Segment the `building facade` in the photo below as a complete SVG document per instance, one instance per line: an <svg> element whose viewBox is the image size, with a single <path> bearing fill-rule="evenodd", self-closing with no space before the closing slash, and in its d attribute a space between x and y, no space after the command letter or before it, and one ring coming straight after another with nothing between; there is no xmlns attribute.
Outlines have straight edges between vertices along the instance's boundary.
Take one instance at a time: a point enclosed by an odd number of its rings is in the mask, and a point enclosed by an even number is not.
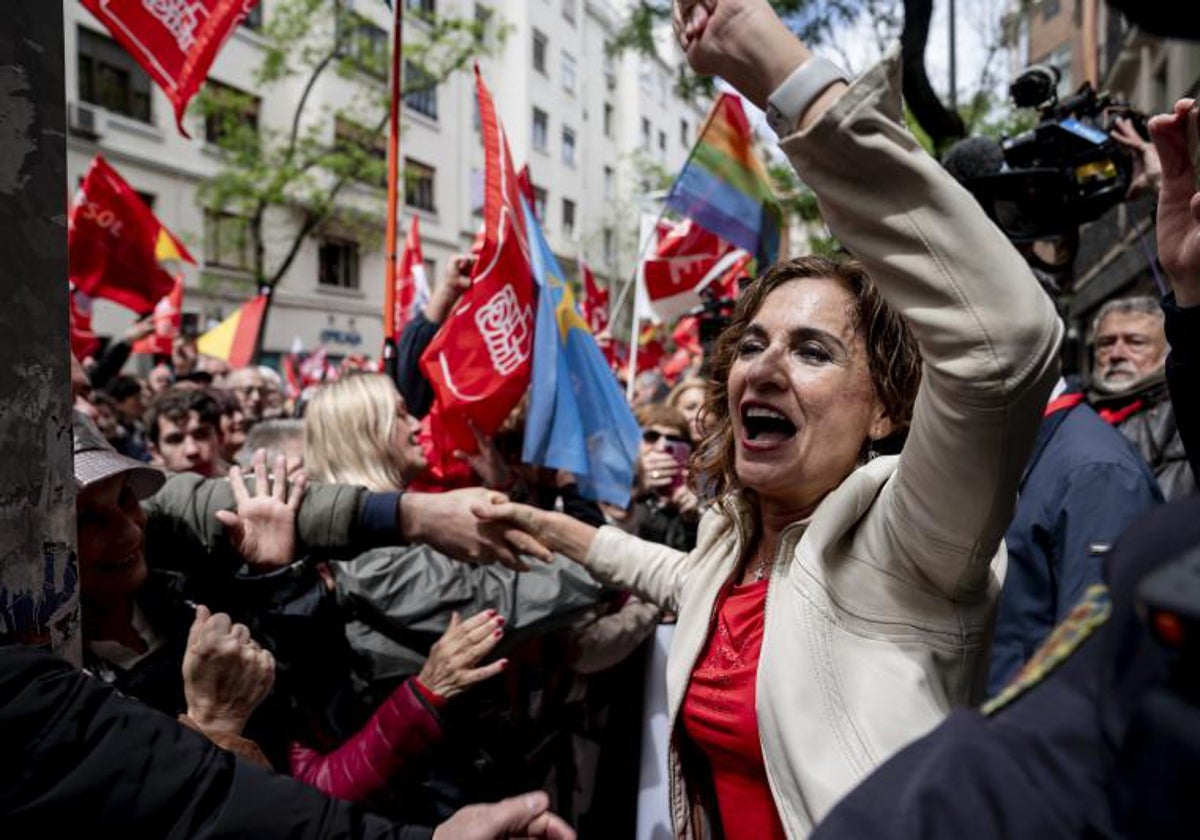
<svg viewBox="0 0 1200 840"><path fill-rule="evenodd" d="M376 356L381 348L384 275L383 230L385 191L382 184L349 183L337 194L337 213L308 231L301 201L271 205L257 226L225 208L206 206L202 185L229 163L214 134L223 129L192 104L184 123L192 139L179 135L168 100L84 8L74 0L65 6L69 178L77 185L95 153L104 155L202 264L185 270L185 318L202 330L226 316L255 292L255 249L261 247L266 276L288 262L276 290L263 342L266 361L300 343L309 351L323 344L333 358L356 352ZM397 0L405 5L405 44L420 45L433 30L423 15L480 21L484 34L478 65L492 93L515 160L529 163L539 217L566 273L574 275L577 258L585 258L602 280L619 287L631 274L636 258L638 203L682 166L706 113L708 102L684 102L674 93L675 69L683 61L668 38L662 41L659 58L607 52L632 0ZM379 101L387 95L386 59L391 39L391 13L380 0L342 0L341 32L331 13L307 31L294 52L298 68L307 49L336 41L352 72L325 73L309 88L303 68L260 91L252 81L268 50L263 27L289 0L262 0L253 17L232 34L212 67L209 86L241 94L239 117L267 139L289 133L301 99L307 97L297 128L331 144L354 143L383 155L387 136L367 129L385 116ZM411 218L419 216L427 271L433 283L455 253L467 251L482 221L483 157L470 67L451 73L438 86L407 95L402 113L401 240ZM94 321L100 336L119 334L135 317L131 312L97 300Z"/></svg>

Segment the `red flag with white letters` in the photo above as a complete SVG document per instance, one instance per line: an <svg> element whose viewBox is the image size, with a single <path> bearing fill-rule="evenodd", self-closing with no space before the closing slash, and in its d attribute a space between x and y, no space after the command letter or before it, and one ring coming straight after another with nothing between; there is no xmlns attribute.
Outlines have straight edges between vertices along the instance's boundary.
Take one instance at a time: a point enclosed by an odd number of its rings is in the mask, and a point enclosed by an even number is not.
<svg viewBox="0 0 1200 840"><path fill-rule="evenodd" d="M647 299L654 314L661 320L672 320L700 305L699 291L724 275L743 252L735 250L726 242L687 218L667 230L660 227L658 244L655 255L644 260L641 276L644 282Z"/></svg>
<svg viewBox="0 0 1200 840"><path fill-rule="evenodd" d="M469 421L485 436L495 432L527 390L530 376L535 295L520 187L505 135L488 90L476 65L476 85L485 155L485 190L483 238L472 272L472 285L461 298L423 354L419 365L436 391L431 420L434 443L444 461L456 449L471 453L478 449Z"/></svg>
<svg viewBox="0 0 1200 840"><path fill-rule="evenodd" d="M174 107L177 124L181 133L188 136L182 125L182 118L188 103L205 80L215 56L227 38L255 7L259 0L81 0L83 6L90 11L163 90Z"/></svg>
<svg viewBox="0 0 1200 840"><path fill-rule="evenodd" d="M101 156L97 155L76 194L68 216L69 279L78 289L92 297L109 299L140 314L150 313L159 301L175 288L175 277L160 264L165 261L196 263L186 249L155 216L138 195Z"/></svg>

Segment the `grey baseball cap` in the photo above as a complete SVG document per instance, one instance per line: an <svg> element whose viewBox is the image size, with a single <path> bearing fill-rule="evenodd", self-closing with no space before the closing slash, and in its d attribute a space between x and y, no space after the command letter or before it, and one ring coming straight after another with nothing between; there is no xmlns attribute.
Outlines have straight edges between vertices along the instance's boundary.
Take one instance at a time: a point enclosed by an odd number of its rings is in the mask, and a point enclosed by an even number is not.
<svg viewBox="0 0 1200 840"><path fill-rule="evenodd" d="M109 444L90 418L76 410L73 414L73 445L74 475L77 488L83 489L116 475L124 473L128 474L129 485L139 500L149 497L160 489L166 478L163 472L142 462L119 453Z"/></svg>

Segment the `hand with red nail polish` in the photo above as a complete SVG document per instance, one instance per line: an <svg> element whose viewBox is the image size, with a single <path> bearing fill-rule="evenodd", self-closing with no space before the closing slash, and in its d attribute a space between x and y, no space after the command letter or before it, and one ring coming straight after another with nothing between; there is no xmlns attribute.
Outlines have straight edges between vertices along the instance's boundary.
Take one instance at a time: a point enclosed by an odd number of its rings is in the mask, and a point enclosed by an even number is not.
<svg viewBox="0 0 1200 840"><path fill-rule="evenodd" d="M465 621L461 620L457 612L452 614L450 625L443 635L431 648L429 657L418 676L419 683L436 695L448 699L504 670L507 661L501 660L476 668L478 663L492 651L503 636L504 617L497 614L495 610L485 610Z"/></svg>

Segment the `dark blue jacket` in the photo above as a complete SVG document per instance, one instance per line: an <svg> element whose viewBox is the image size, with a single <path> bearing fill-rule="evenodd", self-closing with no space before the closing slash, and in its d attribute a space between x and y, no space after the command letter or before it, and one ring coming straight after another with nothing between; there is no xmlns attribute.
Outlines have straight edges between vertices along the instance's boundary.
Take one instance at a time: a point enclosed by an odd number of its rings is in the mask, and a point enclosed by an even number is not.
<svg viewBox="0 0 1200 840"><path fill-rule="evenodd" d="M1085 403L1052 413L1043 422L1022 483L1015 516L1005 536L1008 553L1008 566L1000 601L988 681L988 696L994 696L1009 682L1047 636L1079 600L1088 586L1101 582L1103 561L1121 533L1162 498L1157 482L1141 457L1121 433L1105 422Z"/></svg>

